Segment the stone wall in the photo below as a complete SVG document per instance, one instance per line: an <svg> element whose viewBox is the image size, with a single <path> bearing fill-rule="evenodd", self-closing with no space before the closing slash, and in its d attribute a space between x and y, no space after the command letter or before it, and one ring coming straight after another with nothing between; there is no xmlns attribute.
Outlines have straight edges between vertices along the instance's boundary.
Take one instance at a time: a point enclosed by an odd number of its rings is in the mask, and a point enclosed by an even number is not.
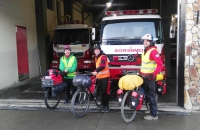
<svg viewBox="0 0 200 130"><path fill-rule="evenodd" d="M200 64L200 19L198 20L199 22L197 23L197 14L199 10L200 12L200 0L187 0L186 5L185 21L186 25L185 40L185 80L184 102L184 105L185 109L196 110L200 110Z"/></svg>

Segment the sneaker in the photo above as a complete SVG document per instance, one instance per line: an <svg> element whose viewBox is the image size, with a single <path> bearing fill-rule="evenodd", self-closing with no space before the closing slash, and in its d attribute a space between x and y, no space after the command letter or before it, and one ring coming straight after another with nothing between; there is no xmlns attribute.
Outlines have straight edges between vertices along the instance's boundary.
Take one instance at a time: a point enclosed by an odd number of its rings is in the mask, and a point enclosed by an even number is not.
<svg viewBox="0 0 200 130"><path fill-rule="evenodd" d="M70 101L67 97L63 103L64 104L66 104L70 102Z"/></svg>
<svg viewBox="0 0 200 130"><path fill-rule="evenodd" d="M110 111L109 107L103 107L103 108L102 112L105 113L106 113Z"/></svg>
<svg viewBox="0 0 200 130"><path fill-rule="evenodd" d="M143 118L146 120L158 120L158 116L154 117L150 115L148 115Z"/></svg>

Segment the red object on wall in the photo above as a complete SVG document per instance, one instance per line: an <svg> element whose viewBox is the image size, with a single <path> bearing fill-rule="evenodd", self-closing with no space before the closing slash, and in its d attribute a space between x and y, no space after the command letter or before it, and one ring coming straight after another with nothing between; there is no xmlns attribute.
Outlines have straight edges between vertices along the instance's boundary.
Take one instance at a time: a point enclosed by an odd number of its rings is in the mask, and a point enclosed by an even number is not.
<svg viewBox="0 0 200 130"><path fill-rule="evenodd" d="M29 74L28 56L27 40L26 29L26 27L17 26L16 29L16 36L17 48L17 52L18 68L18 73L21 74Z"/></svg>

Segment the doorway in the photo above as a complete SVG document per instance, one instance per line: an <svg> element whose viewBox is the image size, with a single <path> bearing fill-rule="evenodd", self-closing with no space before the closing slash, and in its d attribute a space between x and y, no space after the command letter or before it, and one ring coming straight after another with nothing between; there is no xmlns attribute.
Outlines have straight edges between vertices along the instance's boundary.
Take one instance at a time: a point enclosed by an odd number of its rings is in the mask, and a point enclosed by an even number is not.
<svg viewBox="0 0 200 130"><path fill-rule="evenodd" d="M16 39L17 53L18 69L18 73L19 79L20 81L26 79L30 78L29 77L29 72L28 57L27 39L27 36L26 27L18 26L16 26Z"/></svg>

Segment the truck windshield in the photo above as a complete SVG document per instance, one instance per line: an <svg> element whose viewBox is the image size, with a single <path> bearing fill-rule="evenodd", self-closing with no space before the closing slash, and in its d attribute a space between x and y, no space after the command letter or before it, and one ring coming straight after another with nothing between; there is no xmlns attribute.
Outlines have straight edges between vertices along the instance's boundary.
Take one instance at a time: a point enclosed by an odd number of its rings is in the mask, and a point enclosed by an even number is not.
<svg viewBox="0 0 200 130"><path fill-rule="evenodd" d="M55 33L53 39L52 38L53 44L64 44L62 45L71 44L88 44L89 42L89 30L87 29L65 29L60 30L55 30Z"/></svg>
<svg viewBox="0 0 200 130"><path fill-rule="evenodd" d="M146 34L152 34L154 38L153 40L158 44L163 40L162 37L162 31L161 20L159 19L122 19L118 20L110 20L104 21L102 22L101 31L102 44L130 44L128 45L132 44L136 45L137 44L142 44L141 37Z"/></svg>

